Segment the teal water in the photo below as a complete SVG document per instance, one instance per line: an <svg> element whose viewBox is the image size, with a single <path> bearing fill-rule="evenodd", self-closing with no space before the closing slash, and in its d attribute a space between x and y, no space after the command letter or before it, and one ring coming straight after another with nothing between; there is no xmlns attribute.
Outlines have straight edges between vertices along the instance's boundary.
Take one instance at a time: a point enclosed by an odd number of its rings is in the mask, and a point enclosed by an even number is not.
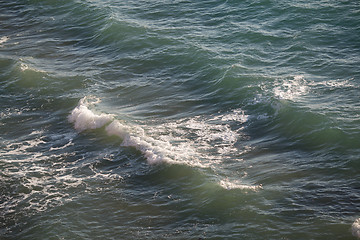
<svg viewBox="0 0 360 240"><path fill-rule="evenodd" d="M250 1L220 0L202 1L168 0L160 1L0 0L0 239L356 239L360 233L360 3L356 1L311 1L267 0Z"/></svg>

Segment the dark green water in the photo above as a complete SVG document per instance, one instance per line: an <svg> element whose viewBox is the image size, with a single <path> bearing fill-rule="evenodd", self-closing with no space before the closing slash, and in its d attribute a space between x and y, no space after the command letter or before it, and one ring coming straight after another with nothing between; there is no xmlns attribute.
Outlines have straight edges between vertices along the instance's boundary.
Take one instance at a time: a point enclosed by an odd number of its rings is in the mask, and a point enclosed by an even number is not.
<svg viewBox="0 0 360 240"><path fill-rule="evenodd" d="M355 239L360 235L360 3L356 1L230 1L172 1L20 0L0 1L0 239Z"/></svg>

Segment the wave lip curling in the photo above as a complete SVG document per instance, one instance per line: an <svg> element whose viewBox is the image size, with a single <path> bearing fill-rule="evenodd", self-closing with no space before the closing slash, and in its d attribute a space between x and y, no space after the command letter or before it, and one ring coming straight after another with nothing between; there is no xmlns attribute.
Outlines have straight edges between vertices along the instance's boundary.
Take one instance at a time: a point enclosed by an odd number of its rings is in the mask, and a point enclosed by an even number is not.
<svg viewBox="0 0 360 240"><path fill-rule="evenodd" d="M73 109L71 113L68 117L68 121L71 123L74 123L74 128L79 132L90 129L95 129L103 127L105 125L113 120L113 116L108 114L103 113L99 115L93 113L86 105L87 105L87 101L86 97L82 99L81 99L77 107Z"/></svg>
<svg viewBox="0 0 360 240"><path fill-rule="evenodd" d="M144 131L141 127L122 124L120 121L114 119L114 116L110 114L97 114L88 108L88 106L99 102L99 100L95 100L95 102L89 102L87 97L85 97L80 100L78 105L73 109L68 117L69 122L74 124L75 129L80 132L87 130L97 129L106 126L105 129L107 135L112 136L114 135L119 137L122 141L121 146L129 147L133 147L140 151L145 157L150 165L163 162L175 162L167 156L172 154L170 143L163 141L154 139L146 135Z"/></svg>

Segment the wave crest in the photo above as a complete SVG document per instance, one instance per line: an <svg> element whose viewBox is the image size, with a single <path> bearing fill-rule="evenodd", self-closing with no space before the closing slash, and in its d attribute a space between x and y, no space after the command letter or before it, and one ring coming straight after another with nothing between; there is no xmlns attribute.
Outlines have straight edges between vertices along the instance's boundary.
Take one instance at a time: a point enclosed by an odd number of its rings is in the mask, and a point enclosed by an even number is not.
<svg viewBox="0 0 360 240"><path fill-rule="evenodd" d="M79 104L72 111L68 117L69 122L74 124L74 128L80 132L105 127L105 131L108 136L116 136L120 138L122 147L132 147L138 150L146 159L149 164L154 164L165 163L186 165L191 167L208 168L220 173L219 178L223 170L222 163L230 158L233 160L233 153L238 157L244 152L235 145L242 136L241 131L243 128L242 124L246 122L248 118L242 110L236 109L229 113L222 114L208 118L199 116L170 122L157 125L143 125L133 124L116 118L111 114L96 114L89 108L91 104L99 103L99 99L85 98L79 100ZM220 180L219 185L226 189L238 189L257 190L260 186L250 186L235 182ZM243 159L235 159L235 161L240 161ZM236 125L235 128L230 125Z"/></svg>
<svg viewBox="0 0 360 240"><path fill-rule="evenodd" d="M71 123L74 123L74 128L80 132L85 130L92 129L100 128L107 124L108 123L113 120L113 116L108 114L103 114L98 115L94 113L86 106L88 103L86 96L85 98L81 99L78 105L75 109L73 109L71 113L68 117L68 121Z"/></svg>

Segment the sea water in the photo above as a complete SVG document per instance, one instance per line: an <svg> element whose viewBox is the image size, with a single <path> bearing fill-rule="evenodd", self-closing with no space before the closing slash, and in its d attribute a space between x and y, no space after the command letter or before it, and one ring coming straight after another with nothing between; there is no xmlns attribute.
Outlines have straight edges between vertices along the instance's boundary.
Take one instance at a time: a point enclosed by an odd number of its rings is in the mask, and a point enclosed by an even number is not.
<svg viewBox="0 0 360 240"><path fill-rule="evenodd" d="M166 0L162 1L34 0L0 1L0 239L355 239L360 237L360 5L357 1L320 1L258 0L254 1L216 0L204 1Z"/></svg>

